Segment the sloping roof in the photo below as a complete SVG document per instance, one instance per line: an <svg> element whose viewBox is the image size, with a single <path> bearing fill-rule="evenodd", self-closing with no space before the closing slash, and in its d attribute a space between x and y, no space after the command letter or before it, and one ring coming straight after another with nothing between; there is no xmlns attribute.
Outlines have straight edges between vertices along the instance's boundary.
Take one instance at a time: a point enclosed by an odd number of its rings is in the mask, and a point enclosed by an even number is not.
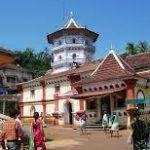
<svg viewBox="0 0 150 150"><path fill-rule="evenodd" d="M87 84L89 82L94 82L116 78L129 77L134 75L135 73L134 68L139 66L143 64L150 65L150 53L139 54L137 55L129 56L124 60L113 52L114 53L109 53L106 58L92 61L87 62L81 65L79 68L73 69L58 73L48 73L43 76L39 77L27 82L21 84L31 83L33 82L37 82L42 80L58 78L70 75L75 73L79 74L87 72L89 73L93 71L94 72L95 72L90 78L84 80L84 81L86 80ZM142 77L149 77L149 71L145 72L136 73ZM118 60L120 61L117 61Z"/></svg>
<svg viewBox="0 0 150 150"><path fill-rule="evenodd" d="M79 94L72 95L69 97L77 99L82 99L95 96L102 95L106 95L112 93L121 91L127 89L124 87L120 88L110 89L99 91L90 92L86 92Z"/></svg>
<svg viewBox="0 0 150 150"><path fill-rule="evenodd" d="M72 18L70 18L70 19L64 27L65 28L82 28L82 26L78 25L74 19Z"/></svg>
<svg viewBox="0 0 150 150"><path fill-rule="evenodd" d="M135 75L135 73L134 69L133 69L122 59L114 53L115 52L111 50L107 56L102 60L104 61L101 61L97 67L92 73L90 77L82 80L78 83L76 84L84 84L94 82L94 83L97 82L109 80L118 79L122 78L131 77Z"/></svg>
<svg viewBox="0 0 150 150"><path fill-rule="evenodd" d="M150 68L150 52L144 52L146 53L142 53L135 55L127 56L125 60L129 65L135 69L137 69L143 67L149 66Z"/></svg>
<svg viewBox="0 0 150 150"><path fill-rule="evenodd" d="M10 50L6 49L2 47L0 47L0 53L4 53L14 56L14 53Z"/></svg>
<svg viewBox="0 0 150 150"><path fill-rule="evenodd" d="M15 57L14 53L12 51L5 49L1 47L0 48L0 66L5 64L10 63L13 61L14 61Z"/></svg>
<svg viewBox="0 0 150 150"><path fill-rule="evenodd" d="M2 68L14 70L22 71L27 72L33 72L29 70L18 65L12 64L7 64L0 67Z"/></svg>
<svg viewBox="0 0 150 150"><path fill-rule="evenodd" d="M150 79L150 70L145 70L147 71L143 71L136 73L139 75L144 78Z"/></svg>
<svg viewBox="0 0 150 150"><path fill-rule="evenodd" d="M53 44L53 40L65 35L84 35L91 38L93 41L94 42L96 41L99 35L99 34L94 32L90 30L85 27L80 26L82 25L77 24L75 20L72 18L70 18L70 19L64 27L54 32L47 35L48 42L51 44Z"/></svg>

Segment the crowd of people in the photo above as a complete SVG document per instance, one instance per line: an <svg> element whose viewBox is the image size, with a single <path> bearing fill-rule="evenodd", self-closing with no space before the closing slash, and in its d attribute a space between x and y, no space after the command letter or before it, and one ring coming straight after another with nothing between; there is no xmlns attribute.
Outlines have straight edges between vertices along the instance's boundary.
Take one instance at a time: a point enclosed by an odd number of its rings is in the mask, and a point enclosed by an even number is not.
<svg viewBox="0 0 150 150"><path fill-rule="evenodd" d="M4 122L0 119L0 150L7 150L5 149L12 150L23 150L23 141L25 134L24 127L21 121L20 114L20 112L15 110L11 110L9 114L10 118L8 119ZM150 132L150 128L144 121L139 118L140 114L138 110L134 110L131 123L130 134L127 140L127 143L129 143L133 145L133 150L146 150L150 149L150 138L149 136ZM33 117L34 118L30 126L29 143L29 150L46 150L45 141L45 136L43 128L44 123L45 125L44 119L42 114L41 112L40 116L38 112L34 112ZM116 114L108 115L105 111L102 118L102 126L105 133L110 133L111 137L119 137L119 128L120 122L119 118ZM81 129L81 134L86 134L86 124L88 116L87 115L85 111L82 112L78 114L76 114L75 119L79 121L80 131Z"/></svg>
<svg viewBox="0 0 150 150"><path fill-rule="evenodd" d="M25 137L23 136L27 136L23 127L23 125L20 118L20 112L16 110L11 110L9 113L10 118L3 122L4 121L1 121L0 126L0 150L23 150L24 148L23 141ZM29 142L29 148L27 149L34 150L46 150L45 142L45 137L43 127L43 121L40 117L38 112L34 112L33 116L34 118L32 122L30 127Z"/></svg>

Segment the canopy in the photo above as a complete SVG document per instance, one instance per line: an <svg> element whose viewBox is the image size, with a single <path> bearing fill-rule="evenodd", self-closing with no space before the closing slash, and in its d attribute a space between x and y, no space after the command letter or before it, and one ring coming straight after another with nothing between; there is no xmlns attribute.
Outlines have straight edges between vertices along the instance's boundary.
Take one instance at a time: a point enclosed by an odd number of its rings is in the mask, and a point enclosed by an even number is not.
<svg viewBox="0 0 150 150"><path fill-rule="evenodd" d="M126 100L126 104L139 104L146 103L150 103L150 98L147 98L143 99L128 99Z"/></svg>

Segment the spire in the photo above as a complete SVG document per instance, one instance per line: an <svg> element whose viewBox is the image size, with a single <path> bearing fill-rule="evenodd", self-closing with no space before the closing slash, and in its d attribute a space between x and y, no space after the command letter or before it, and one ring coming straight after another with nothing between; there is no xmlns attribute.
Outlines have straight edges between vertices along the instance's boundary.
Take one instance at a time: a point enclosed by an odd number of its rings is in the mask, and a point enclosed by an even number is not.
<svg viewBox="0 0 150 150"><path fill-rule="evenodd" d="M70 18L73 18L73 12L71 10L70 14Z"/></svg>
<svg viewBox="0 0 150 150"><path fill-rule="evenodd" d="M113 50L113 44L111 42L110 49L111 50Z"/></svg>
<svg viewBox="0 0 150 150"><path fill-rule="evenodd" d="M71 11L69 16L69 20L65 26L63 27L66 28L81 28L81 26L77 24L73 18L74 18L73 12Z"/></svg>

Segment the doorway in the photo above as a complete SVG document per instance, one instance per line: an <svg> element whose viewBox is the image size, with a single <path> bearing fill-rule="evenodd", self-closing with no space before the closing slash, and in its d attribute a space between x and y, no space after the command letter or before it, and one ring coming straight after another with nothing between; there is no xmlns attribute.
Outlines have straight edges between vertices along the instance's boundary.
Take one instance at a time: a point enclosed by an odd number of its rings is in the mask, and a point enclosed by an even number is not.
<svg viewBox="0 0 150 150"><path fill-rule="evenodd" d="M65 124L73 124L73 120L72 109L72 104L70 102L66 102L64 105L64 118Z"/></svg>
<svg viewBox="0 0 150 150"><path fill-rule="evenodd" d="M103 116L104 112L107 112L107 114L111 115L111 111L110 100L110 96L105 96L107 97L102 97L101 100L101 116L102 114L101 118Z"/></svg>

